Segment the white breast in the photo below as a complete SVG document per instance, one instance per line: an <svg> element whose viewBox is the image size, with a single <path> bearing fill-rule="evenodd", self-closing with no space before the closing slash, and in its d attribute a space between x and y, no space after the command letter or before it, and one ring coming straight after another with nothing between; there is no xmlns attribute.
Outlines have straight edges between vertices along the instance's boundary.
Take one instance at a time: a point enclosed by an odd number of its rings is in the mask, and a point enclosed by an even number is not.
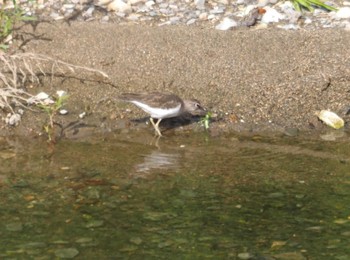
<svg viewBox="0 0 350 260"><path fill-rule="evenodd" d="M169 118L178 116L180 113L181 108L181 104L173 108L166 109L162 108L153 108L145 104L141 103L137 101L129 101L144 110L147 113L153 118L159 119L160 118Z"/></svg>

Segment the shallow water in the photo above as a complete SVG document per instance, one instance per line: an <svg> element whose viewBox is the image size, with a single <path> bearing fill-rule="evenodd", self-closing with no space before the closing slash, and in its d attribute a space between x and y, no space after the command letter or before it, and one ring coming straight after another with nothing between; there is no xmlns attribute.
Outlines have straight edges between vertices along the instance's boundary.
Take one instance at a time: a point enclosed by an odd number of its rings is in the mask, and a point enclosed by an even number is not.
<svg viewBox="0 0 350 260"><path fill-rule="evenodd" d="M205 134L191 135L181 133L156 140L147 133L115 133L109 136L100 137L87 141L62 140L52 149L42 140L22 140L14 138L2 139L0 155L1 166L0 181L0 259L50 259L55 258L98 259L117 259L121 258L140 259L350 259L350 138L346 135L334 142L324 141L319 138L246 136L229 135L224 137L210 137Z"/></svg>

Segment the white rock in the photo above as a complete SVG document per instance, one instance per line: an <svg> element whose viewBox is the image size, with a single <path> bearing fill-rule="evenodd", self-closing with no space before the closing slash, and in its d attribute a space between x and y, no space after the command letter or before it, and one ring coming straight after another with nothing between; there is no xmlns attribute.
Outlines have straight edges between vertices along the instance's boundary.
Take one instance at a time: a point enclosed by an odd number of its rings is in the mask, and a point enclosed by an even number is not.
<svg viewBox="0 0 350 260"><path fill-rule="evenodd" d="M44 100L50 97L49 96L49 95L44 92L41 92L39 93L34 97L38 100Z"/></svg>
<svg viewBox="0 0 350 260"><path fill-rule="evenodd" d="M312 22L313 21L309 18L306 18L304 22L304 24L311 24Z"/></svg>
<svg viewBox="0 0 350 260"><path fill-rule="evenodd" d="M261 22L266 24L270 23L279 22L279 21L284 19L285 17L285 16L274 9L270 7L266 7L264 8L266 11L262 17Z"/></svg>
<svg viewBox="0 0 350 260"><path fill-rule="evenodd" d="M269 4L269 0L258 0L258 2L257 6L260 7L264 7Z"/></svg>
<svg viewBox="0 0 350 260"><path fill-rule="evenodd" d="M59 109L59 114L64 115L68 114L68 111L65 109L61 109L60 111Z"/></svg>
<svg viewBox="0 0 350 260"><path fill-rule="evenodd" d="M205 8L204 3L205 5L205 0L194 0L195 6L196 4L197 9L204 9Z"/></svg>
<svg viewBox="0 0 350 260"><path fill-rule="evenodd" d="M191 19L186 22L186 25L190 25L196 22L196 19L194 18Z"/></svg>
<svg viewBox="0 0 350 260"><path fill-rule="evenodd" d="M225 12L225 7L221 6L217 7L219 6L215 6L212 10L209 11L211 15L212 14L221 14Z"/></svg>
<svg viewBox="0 0 350 260"><path fill-rule="evenodd" d="M14 126L18 125L21 119L21 115L20 115L16 113L14 114L9 114L6 119L5 121L8 125L13 126Z"/></svg>
<svg viewBox="0 0 350 260"><path fill-rule="evenodd" d="M139 3L143 3L147 1L143 0L128 0L128 4L133 5L135 5Z"/></svg>
<svg viewBox="0 0 350 260"><path fill-rule="evenodd" d="M44 92L41 92L35 96L32 97L27 100L27 103L30 104L36 104L40 103L46 105L55 103L49 96L49 95Z"/></svg>
<svg viewBox="0 0 350 260"><path fill-rule="evenodd" d="M74 9L75 8L75 4L64 4L62 7L62 8L67 9Z"/></svg>
<svg viewBox="0 0 350 260"><path fill-rule="evenodd" d="M106 5L112 2L110 1L112 0L98 0L96 4L97 5L102 5L100 6Z"/></svg>
<svg viewBox="0 0 350 260"><path fill-rule="evenodd" d="M120 12L124 13L128 13L132 11L131 5L122 1L123 0L114 0L114 1L109 4L108 3L107 10L109 11Z"/></svg>
<svg viewBox="0 0 350 260"><path fill-rule="evenodd" d="M199 19L202 20L207 20L208 18L208 13L204 12L205 13L201 13L199 16Z"/></svg>
<svg viewBox="0 0 350 260"><path fill-rule="evenodd" d="M296 11L293 5L290 1L283 2L280 6L281 9L286 16L286 19L291 23L297 23L298 19L300 18L301 14L300 12Z"/></svg>
<svg viewBox="0 0 350 260"><path fill-rule="evenodd" d="M102 23L105 23L109 21L109 17L110 16L106 15L102 17L101 20Z"/></svg>
<svg viewBox="0 0 350 260"><path fill-rule="evenodd" d="M67 95L67 92L62 90L59 90L55 93L57 93L58 97L62 97Z"/></svg>
<svg viewBox="0 0 350 260"><path fill-rule="evenodd" d="M341 7L343 8L339 8L335 15L335 17L341 19L345 19L350 18L350 7Z"/></svg>
<svg viewBox="0 0 350 260"><path fill-rule="evenodd" d="M214 14L209 14L207 18L209 20L214 20L215 19L216 21L216 15Z"/></svg>
<svg viewBox="0 0 350 260"><path fill-rule="evenodd" d="M83 14L83 17L91 17L93 12L94 12L95 8L94 6L90 6Z"/></svg>
<svg viewBox="0 0 350 260"><path fill-rule="evenodd" d="M148 1L144 4L149 8L151 7L156 3L153 1Z"/></svg>
<svg viewBox="0 0 350 260"><path fill-rule="evenodd" d="M46 105L50 105L55 103L55 101L49 98L46 99L40 102L43 104Z"/></svg>
<svg viewBox="0 0 350 260"><path fill-rule="evenodd" d="M86 116L86 112L83 112L79 114L79 118L81 118L81 119L85 117Z"/></svg>
<svg viewBox="0 0 350 260"><path fill-rule="evenodd" d="M227 30L237 26L238 25L237 22L227 17L225 17L215 28L215 29L220 30Z"/></svg>
<svg viewBox="0 0 350 260"><path fill-rule="evenodd" d="M158 26L170 25L171 23L171 21L165 21L167 22L159 23Z"/></svg>

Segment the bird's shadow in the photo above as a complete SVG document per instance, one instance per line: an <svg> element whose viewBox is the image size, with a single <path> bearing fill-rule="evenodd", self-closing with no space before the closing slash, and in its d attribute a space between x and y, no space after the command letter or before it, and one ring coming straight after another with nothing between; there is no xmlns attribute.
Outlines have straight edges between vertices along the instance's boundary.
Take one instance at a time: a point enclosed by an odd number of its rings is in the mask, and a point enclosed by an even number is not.
<svg viewBox="0 0 350 260"><path fill-rule="evenodd" d="M199 123L205 117L201 116L194 115L188 114L184 114L178 117L162 119L160 123L160 127L162 132L165 132L182 126L186 126L195 123ZM151 117L144 117L140 118L132 119L130 121L137 124L141 123L145 123L149 121ZM210 119L210 123L216 122L221 120L217 118L216 118L214 119Z"/></svg>

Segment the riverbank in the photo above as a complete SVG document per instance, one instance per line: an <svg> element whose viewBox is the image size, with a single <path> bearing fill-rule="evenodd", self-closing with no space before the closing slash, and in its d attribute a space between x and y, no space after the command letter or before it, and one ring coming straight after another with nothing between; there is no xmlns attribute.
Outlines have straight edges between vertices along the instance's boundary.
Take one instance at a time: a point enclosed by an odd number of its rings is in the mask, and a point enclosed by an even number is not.
<svg viewBox="0 0 350 260"><path fill-rule="evenodd" d="M69 63L101 70L108 74L108 79L83 71L78 71L70 75L66 74L59 77L43 77L40 85L27 88L34 95L42 91L52 95L58 90L66 90L70 97L65 107L68 111L68 115L58 115L56 119L63 128L74 125L72 132L76 132L75 125L88 126L89 132L110 131L144 126L144 120L140 123L129 121L147 116L141 110L113 100L122 92L140 92L163 91L176 93L183 98L195 98L200 100L215 116L210 128L216 134L229 131L275 131L280 132L301 130L328 129L315 117L315 112L324 109L330 109L348 121L348 115L350 95L349 82L350 63L348 43L350 39L350 33L341 29L325 29L313 31L288 31L275 28L259 30L245 29L222 31L196 27L178 26L155 27L136 25L119 25L111 23L87 22L56 22L52 23L40 23L35 27L26 24L18 33L16 44L21 46L22 51L43 54ZM47 114L26 110L18 127L2 128L3 134L12 133L37 135L41 132ZM185 127L199 129L196 124ZM85 112L84 119L78 116Z"/></svg>

